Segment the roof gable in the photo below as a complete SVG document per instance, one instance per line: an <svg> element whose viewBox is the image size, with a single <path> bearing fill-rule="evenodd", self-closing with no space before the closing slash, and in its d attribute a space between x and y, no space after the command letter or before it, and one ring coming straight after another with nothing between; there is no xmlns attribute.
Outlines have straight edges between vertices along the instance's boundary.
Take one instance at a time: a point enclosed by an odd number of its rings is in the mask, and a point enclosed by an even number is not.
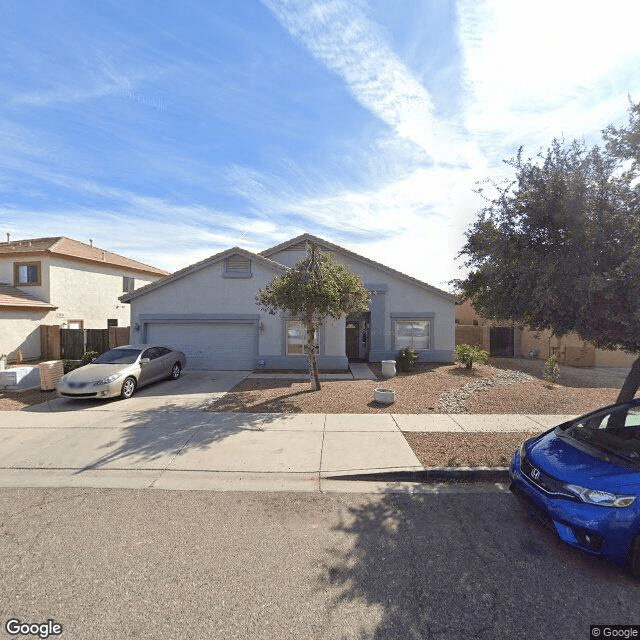
<svg viewBox="0 0 640 640"><path fill-rule="evenodd" d="M263 256L238 247L234 247L213 255L201 261L188 266L161 279L146 285L129 293L122 295L119 299L124 302L129 302L133 299L169 284L196 272L209 267L226 259L231 257L244 258L255 261L260 264L276 272L286 270L285 266Z"/></svg>
<svg viewBox="0 0 640 640"><path fill-rule="evenodd" d="M64 236L30 239L0 243L0 257L11 256L53 255L68 259L124 268L129 270L161 276L166 275L168 272L137 261Z"/></svg>
<svg viewBox="0 0 640 640"><path fill-rule="evenodd" d="M307 233L304 233L290 240L265 250L260 253L261 256L269 257L282 251L293 250L299 250L305 246L308 241L333 252L340 253L362 263L378 269L388 274L392 275L417 286L429 292L444 298L455 303L459 302L459 297L385 265L370 259L323 239Z"/></svg>

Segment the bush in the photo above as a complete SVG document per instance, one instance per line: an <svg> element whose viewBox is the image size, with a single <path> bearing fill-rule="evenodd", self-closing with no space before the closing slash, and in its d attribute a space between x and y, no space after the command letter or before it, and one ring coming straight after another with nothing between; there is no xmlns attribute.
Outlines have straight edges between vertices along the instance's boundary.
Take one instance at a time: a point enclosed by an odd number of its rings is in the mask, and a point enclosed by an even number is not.
<svg viewBox="0 0 640 640"><path fill-rule="evenodd" d="M406 372L410 371L417 360L417 355L415 351L409 347L405 347L399 351L396 357L397 364L400 371Z"/></svg>
<svg viewBox="0 0 640 640"><path fill-rule="evenodd" d="M84 354L84 355L82 359L82 365L85 365L89 363L94 359L98 357L99 353L95 351L89 351Z"/></svg>
<svg viewBox="0 0 640 640"><path fill-rule="evenodd" d="M544 379L551 383L554 383L558 380L560 372L556 357L553 355L551 355L544 364L543 369L543 375Z"/></svg>
<svg viewBox="0 0 640 640"><path fill-rule="evenodd" d="M63 368L64 374L68 373L81 366L79 361L71 360L67 359L63 361Z"/></svg>
<svg viewBox="0 0 640 640"><path fill-rule="evenodd" d="M488 352L478 347L467 344L461 344L455 346L454 350L455 354L455 359L462 364L464 364L466 369L472 369L473 363L478 362L486 364L488 356Z"/></svg>

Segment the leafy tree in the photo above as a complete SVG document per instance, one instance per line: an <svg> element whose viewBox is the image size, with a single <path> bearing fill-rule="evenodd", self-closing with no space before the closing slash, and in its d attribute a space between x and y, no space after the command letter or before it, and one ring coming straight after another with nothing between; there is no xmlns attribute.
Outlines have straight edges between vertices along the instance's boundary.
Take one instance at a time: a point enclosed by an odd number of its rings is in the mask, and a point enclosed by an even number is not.
<svg viewBox="0 0 640 640"><path fill-rule="evenodd" d="M470 272L464 280L455 281L465 299L471 298L477 311L484 316L501 320L511 320L536 330L550 329L558 337L573 332L597 347L607 349L620 348L631 353L640 354L640 104L630 107L628 124L619 128L611 126L604 131L604 147L588 148L578 140L568 144L557 139L534 159L524 159L521 151L507 163L514 171L514 180L506 185L488 181L495 189L491 197L484 195L487 203L466 235L466 242L459 255L465 257ZM633 398L640 385L640 361L637 357L617 398L621 401Z"/></svg>
<svg viewBox="0 0 640 640"><path fill-rule="evenodd" d="M307 335L305 350L308 357L311 383L311 388L318 391L321 387L318 372L316 355L318 350L316 335L321 324L328 317L338 319L347 314L367 311L370 299L359 276L350 272L347 268L337 262L330 256L321 252L316 245L309 243L306 256L293 267L280 276L276 276L257 293L256 301L259 306L272 314L282 311L288 311L293 318L298 318L305 324Z"/></svg>

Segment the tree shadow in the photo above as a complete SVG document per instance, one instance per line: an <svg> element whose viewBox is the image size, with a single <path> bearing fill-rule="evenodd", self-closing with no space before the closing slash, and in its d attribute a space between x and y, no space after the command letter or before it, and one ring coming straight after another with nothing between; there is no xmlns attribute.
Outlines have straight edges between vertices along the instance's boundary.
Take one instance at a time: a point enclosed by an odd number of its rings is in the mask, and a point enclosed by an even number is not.
<svg viewBox="0 0 640 640"><path fill-rule="evenodd" d="M146 409L134 412L121 414L122 434L117 441L108 441L97 448L106 450L104 454L75 473L104 468L111 464L111 468L164 469L169 465L172 457L193 450L206 450L210 445L240 433L250 431L264 431L264 425L276 420L286 419L286 416L265 413L258 416L250 413L215 413L203 411L184 411L180 406L165 405L156 409ZM100 433L99 423L96 427L96 433ZM126 466L126 461L131 461L131 467ZM115 468L112 463L119 463Z"/></svg>
<svg viewBox="0 0 640 640"><path fill-rule="evenodd" d="M379 498L369 496L360 506L353 507L333 526L333 530L347 535L349 540L327 550L329 560L322 566L317 590L334 592L327 618L358 605L380 613L374 628L343 635L343 639L497 638L510 637L543 638L588 635L589 625L608 618L637 624L640 619L636 609L637 583L621 569L601 559L587 557L561 543L555 535L530 518L510 492L485 485L485 490L470 488L444 492L436 487L429 493L386 493Z"/></svg>
<svg viewBox="0 0 640 640"><path fill-rule="evenodd" d="M315 392L309 388L293 391L257 402L258 391L249 384L244 385L248 388L243 389L242 384L217 400L208 407L206 411L215 412L223 412L232 411L241 412L300 413L304 410L296 404L293 399ZM293 383L289 381L276 380L260 381L259 390L272 389L290 389Z"/></svg>

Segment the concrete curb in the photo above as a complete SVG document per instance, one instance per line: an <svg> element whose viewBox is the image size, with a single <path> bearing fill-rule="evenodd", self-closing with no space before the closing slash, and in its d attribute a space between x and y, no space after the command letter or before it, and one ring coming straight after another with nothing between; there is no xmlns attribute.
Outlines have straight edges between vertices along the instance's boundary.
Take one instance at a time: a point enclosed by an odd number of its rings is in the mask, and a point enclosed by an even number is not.
<svg viewBox="0 0 640 640"><path fill-rule="evenodd" d="M331 475L323 476L322 480L362 481L377 482L411 482L418 483L449 482L453 483L468 482L498 482L503 483L509 481L509 471L507 467L439 467L437 468L427 468L421 471L413 471L409 470L401 471L364 473L345 475Z"/></svg>

